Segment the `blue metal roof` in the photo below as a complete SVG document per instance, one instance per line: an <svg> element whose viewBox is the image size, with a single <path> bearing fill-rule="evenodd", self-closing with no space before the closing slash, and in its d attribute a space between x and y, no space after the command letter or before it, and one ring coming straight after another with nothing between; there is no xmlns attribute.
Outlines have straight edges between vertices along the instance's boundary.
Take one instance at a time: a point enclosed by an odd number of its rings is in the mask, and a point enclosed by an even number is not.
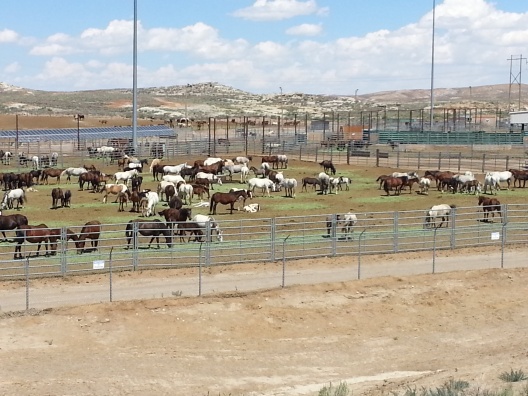
<svg viewBox="0 0 528 396"><path fill-rule="evenodd" d="M60 140L75 140L79 131L80 139L86 140L95 139L120 138L131 138L133 133L131 125L122 127L105 127L83 128L79 129L75 128L54 129L18 130L18 139L22 141L44 141L49 140L53 141ZM175 133L173 129L163 125L157 125L155 126L138 126L136 130L137 138L166 135L172 135ZM0 138L9 138L16 139L17 135L17 130L7 130L5 131L0 131Z"/></svg>

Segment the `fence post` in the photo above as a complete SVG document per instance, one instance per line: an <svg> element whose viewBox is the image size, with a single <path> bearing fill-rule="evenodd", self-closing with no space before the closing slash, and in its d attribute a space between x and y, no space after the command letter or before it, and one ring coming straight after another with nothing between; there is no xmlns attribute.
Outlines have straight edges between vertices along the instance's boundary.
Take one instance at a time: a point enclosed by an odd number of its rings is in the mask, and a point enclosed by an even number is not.
<svg viewBox="0 0 528 396"><path fill-rule="evenodd" d="M486 155L487 154L483 153L482 162L482 168L481 170L484 174L485 170Z"/></svg>
<svg viewBox="0 0 528 396"><path fill-rule="evenodd" d="M434 227L433 244L433 256L432 267L432 271L433 275L435 273L436 257L436 243L437 231L437 227Z"/></svg>
<svg viewBox="0 0 528 396"><path fill-rule="evenodd" d="M376 149L376 167L379 167L379 160L380 158L379 153L380 153L379 149Z"/></svg>
<svg viewBox="0 0 528 396"><path fill-rule="evenodd" d="M290 236L290 234L283 240L282 249L282 272L282 288L286 287L285 286L285 269L286 263L285 250L285 246L287 241Z"/></svg>
<svg viewBox="0 0 528 396"><path fill-rule="evenodd" d="M273 262L275 261L275 253L276 233L276 222L275 218L271 218L270 224L271 230L270 235L271 239L270 244L270 261Z"/></svg>
<svg viewBox="0 0 528 396"><path fill-rule="evenodd" d="M505 268L504 267L504 251L506 235L506 227L508 223L506 222L505 221L502 225L501 240L501 269Z"/></svg>
<svg viewBox="0 0 528 396"><path fill-rule="evenodd" d="M347 147L347 161L346 159L347 165L350 165L351 148L351 142L348 142Z"/></svg>
<svg viewBox="0 0 528 396"><path fill-rule="evenodd" d="M460 151L458 154L458 163L457 168L459 173L461 169L461 163L462 155Z"/></svg>
<svg viewBox="0 0 528 396"><path fill-rule="evenodd" d="M418 152L418 157L417 161L418 163L417 165L418 171L421 167L421 152Z"/></svg>
<svg viewBox="0 0 528 396"><path fill-rule="evenodd" d="M506 157L505 169L509 169L509 162L510 158L508 154Z"/></svg>
<svg viewBox="0 0 528 396"><path fill-rule="evenodd" d="M451 228L450 242L450 246L452 250L456 248L456 223L457 207L453 208L452 209L449 216L450 216Z"/></svg>
<svg viewBox="0 0 528 396"><path fill-rule="evenodd" d="M393 225L393 253L397 253L399 249L398 245L399 239L398 230L399 216L399 212L394 212Z"/></svg>
<svg viewBox="0 0 528 396"><path fill-rule="evenodd" d="M396 155L396 168L399 168L400 166L400 152L398 148Z"/></svg>
<svg viewBox="0 0 528 396"><path fill-rule="evenodd" d="M136 271L138 267L138 260L139 262L138 253L139 255L138 248L138 222L133 222L132 234L133 248L133 258L132 263L133 261L133 267L134 271Z"/></svg>
<svg viewBox="0 0 528 396"><path fill-rule="evenodd" d="M316 145L315 156L315 162L318 162L318 151L319 147L317 146Z"/></svg>
<svg viewBox="0 0 528 396"><path fill-rule="evenodd" d="M29 309L29 257L26 257L25 264L25 268L24 266L25 272L25 287L26 291L25 295L26 299L26 311L30 310Z"/></svg>
<svg viewBox="0 0 528 396"><path fill-rule="evenodd" d="M207 222L206 223L206 231L207 239L206 237L205 257L205 265L208 267L212 266L211 265L211 249L212 237L211 222L209 221Z"/></svg>
<svg viewBox="0 0 528 396"><path fill-rule="evenodd" d="M332 254L331 252L332 257L336 257L337 245L337 215L332 213L331 224L330 236L331 240L331 246Z"/></svg>
<svg viewBox="0 0 528 396"><path fill-rule="evenodd" d="M438 160L438 169L441 169L442 155L441 151L440 153L439 151Z"/></svg>
<svg viewBox="0 0 528 396"><path fill-rule="evenodd" d="M61 272L61 276L65 276L67 272L67 256L66 258L67 251L67 247L68 239L66 226L61 228L60 247L60 252Z"/></svg>
<svg viewBox="0 0 528 396"><path fill-rule="evenodd" d="M302 159L302 144L300 144L299 147L299 161L303 160Z"/></svg>
<svg viewBox="0 0 528 396"><path fill-rule="evenodd" d="M363 229L359 236L358 249L358 265L357 272L358 280L361 279L361 265L362 245L362 238L366 230L366 229L367 228Z"/></svg>

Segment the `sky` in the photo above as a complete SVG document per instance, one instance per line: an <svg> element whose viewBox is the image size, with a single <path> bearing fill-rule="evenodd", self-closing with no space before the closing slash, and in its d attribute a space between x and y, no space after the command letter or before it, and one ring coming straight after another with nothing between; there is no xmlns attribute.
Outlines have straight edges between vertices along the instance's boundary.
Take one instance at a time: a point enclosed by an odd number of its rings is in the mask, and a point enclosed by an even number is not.
<svg viewBox="0 0 528 396"><path fill-rule="evenodd" d="M523 82L527 78L528 36L528 1L524 0L188 0L137 0L138 24L137 83L140 88L215 82L255 94L296 93L350 95L408 89L451 88ZM131 88L133 83L133 44L134 0L0 0L0 82L31 89L61 91ZM433 3L436 7L433 31Z"/></svg>

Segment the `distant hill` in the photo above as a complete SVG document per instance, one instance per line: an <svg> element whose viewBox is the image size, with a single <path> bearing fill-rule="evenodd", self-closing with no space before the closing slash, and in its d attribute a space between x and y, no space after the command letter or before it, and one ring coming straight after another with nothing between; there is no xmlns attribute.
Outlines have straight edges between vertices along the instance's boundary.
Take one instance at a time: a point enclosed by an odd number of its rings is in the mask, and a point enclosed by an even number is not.
<svg viewBox="0 0 528 396"><path fill-rule="evenodd" d="M214 82L188 85L146 88L138 89L138 114L139 118L164 119L182 117L201 119L209 117L264 116L283 116L291 118L296 114L322 115L323 112L352 112L377 110L381 107L389 109L422 109L430 107L430 90L405 90L380 92L355 96L333 95L317 95L302 93L274 94L257 95L246 92ZM132 114L132 89L115 89L67 92L41 91L18 87L0 82L0 114L57 115L71 115L79 113L100 117L120 116L130 118ZM457 88L435 88L434 93L434 107L486 109L494 112L497 108L508 111L509 84ZM512 86L511 102L515 110L518 110L519 85ZM521 109L528 109L528 101L522 100ZM527 92L527 85L521 85L521 92Z"/></svg>

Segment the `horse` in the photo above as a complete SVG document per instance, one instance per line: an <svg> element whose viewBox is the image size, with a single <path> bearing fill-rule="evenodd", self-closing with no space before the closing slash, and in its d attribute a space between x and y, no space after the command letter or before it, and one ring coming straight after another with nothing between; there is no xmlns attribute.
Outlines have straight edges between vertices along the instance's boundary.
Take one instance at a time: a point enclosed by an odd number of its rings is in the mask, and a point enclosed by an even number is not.
<svg viewBox="0 0 528 396"><path fill-rule="evenodd" d="M400 195L402 187L406 184L408 180L408 176L399 177L395 177L391 176L386 179L383 183L383 187L386 194L387 196L391 195L389 193L394 187L394 194L392 195Z"/></svg>
<svg viewBox="0 0 528 396"><path fill-rule="evenodd" d="M62 172L59 177L67 176L67 181L71 181L71 176L79 176L83 173L85 173L89 171L85 168L81 167L74 168L76 167L70 167L68 168L67 168L63 171Z"/></svg>
<svg viewBox="0 0 528 396"><path fill-rule="evenodd" d="M236 157L231 160L236 164L241 164L248 165L252 158L251 156L246 157L242 156L238 156Z"/></svg>
<svg viewBox="0 0 528 396"><path fill-rule="evenodd" d="M345 189L348 191L350 190L350 186L352 182L352 180L348 177L340 176L338 180L338 189L343 190L343 187L341 186L345 185Z"/></svg>
<svg viewBox="0 0 528 396"><path fill-rule="evenodd" d="M519 188L521 188L521 180L523 183L523 187L524 189L526 185L526 181L528 180L528 170L510 169L508 170L511 172L514 179L514 189L516 186L518 180L519 184Z"/></svg>
<svg viewBox="0 0 528 396"><path fill-rule="evenodd" d="M76 246L78 254L82 254L85 250L85 240L90 238L91 246L91 251L98 251L98 245L101 232L101 222L94 220L85 223L78 237L77 241L75 241Z"/></svg>
<svg viewBox="0 0 528 396"><path fill-rule="evenodd" d="M335 175L336 173L336 169L331 160L324 160L318 164L323 167L323 171L326 172L330 171L332 175Z"/></svg>
<svg viewBox="0 0 528 396"><path fill-rule="evenodd" d="M127 249L129 249L133 238L134 245L133 247L137 249L139 240L137 233L134 239L134 228L136 223L138 233L143 236L151 237L148 246L149 249L155 238L158 249L160 248L159 241L160 234L161 235L165 236L167 247L172 248L172 232L166 224L157 219L150 220L140 219L129 220L127 224L125 234L127 241Z"/></svg>
<svg viewBox="0 0 528 396"><path fill-rule="evenodd" d="M310 185L312 186L314 191L316 190L317 186L320 186L321 184L319 179L312 177L304 177L302 180L302 186L301 193L304 189L304 191L307 191L307 186Z"/></svg>
<svg viewBox="0 0 528 396"><path fill-rule="evenodd" d="M512 172L508 171L504 171L500 172L498 171L496 172L490 172L486 173L486 175L491 174L496 178L497 178L499 185L499 191L500 189L500 182L507 182L507 188L509 191L511 183L511 180L513 176Z"/></svg>
<svg viewBox="0 0 528 396"><path fill-rule="evenodd" d="M22 204L27 203L27 199L25 191L21 188L15 188L17 189L12 189L5 192L2 202L0 205L0 209L4 209L6 208L13 209L13 201L17 199L17 205L16 209L19 210Z"/></svg>
<svg viewBox="0 0 528 396"><path fill-rule="evenodd" d="M52 201L52 209L56 209L58 205L58 204L60 200L61 206L62 207L63 206L64 196L63 190L60 188L53 188L51 193Z"/></svg>
<svg viewBox="0 0 528 396"><path fill-rule="evenodd" d="M440 205L435 205L426 211L425 221L424 224L424 228L441 228L445 221L447 228L449 224L449 218L451 214L451 210L456 207L455 205L439 204ZM438 227L436 225L436 219L441 217L441 221Z"/></svg>
<svg viewBox="0 0 528 396"><path fill-rule="evenodd" d="M281 168L285 168L285 170L288 166L288 159L287 155L283 154L279 154L278 156L277 154L278 161L280 165Z"/></svg>
<svg viewBox="0 0 528 396"><path fill-rule="evenodd" d="M345 239L352 239L353 241L353 227L357 224L358 220L356 214L349 212L344 215L342 220L343 224L342 231L345 237Z"/></svg>
<svg viewBox="0 0 528 396"><path fill-rule="evenodd" d="M180 182L177 187L178 192L178 196L185 202L185 204L191 205L192 204L193 192L194 190L192 186L193 185L187 184L184 182Z"/></svg>
<svg viewBox="0 0 528 396"><path fill-rule="evenodd" d="M11 159L13 156L12 152L8 151L3 152L3 149L0 157L2 164L6 165L10 165Z"/></svg>
<svg viewBox="0 0 528 396"><path fill-rule="evenodd" d="M263 156L261 160L262 163L266 163L271 164L273 170L274 169L278 169L279 167L279 159L277 155L274 155L270 156Z"/></svg>
<svg viewBox="0 0 528 396"><path fill-rule="evenodd" d="M35 226L31 225L20 225L16 231L15 239L14 240L17 244L15 247L14 255L14 259L23 259L21 252L21 247L24 242L25 241L38 244L36 256L39 256L42 243L44 243L46 251L46 256L50 255L48 246L49 244L50 231L47 225L43 224L40 224Z"/></svg>
<svg viewBox="0 0 528 396"><path fill-rule="evenodd" d="M56 184L60 183L61 174L65 170L61 169L47 168L42 171L40 179L41 183L49 184L48 178L51 177L55 177L56 179Z"/></svg>
<svg viewBox="0 0 528 396"><path fill-rule="evenodd" d="M225 165L223 170L225 173L226 169L229 173L230 180L232 181L232 177L234 173L239 173L241 174L241 178L240 183L245 183L246 181L247 176L249 173L249 168L244 164L239 164L235 165Z"/></svg>
<svg viewBox="0 0 528 396"><path fill-rule="evenodd" d="M116 203L117 201L117 195L121 192L125 192L129 189L128 188L125 184L106 184L102 190L101 188L101 193L104 191L105 194L103 198L103 203L107 203L107 198L109 194L113 194L116 195L116 200L113 202Z"/></svg>
<svg viewBox="0 0 528 396"><path fill-rule="evenodd" d="M218 157L209 157L206 159L202 161L204 162L200 165L203 166L209 166L219 162L223 162L223 159Z"/></svg>
<svg viewBox="0 0 528 396"><path fill-rule="evenodd" d="M129 190L126 190L128 191L118 193L117 200L119 204L118 208L118 212L122 212L124 211L124 207L127 206L131 196Z"/></svg>
<svg viewBox="0 0 528 396"><path fill-rule="evenodd" d="M158 212L158 215L164 217L167 223L170 227L173 232L175 223L178 227L180 223L187 222L185 221L191 220L192 214L192 208L182 208L178 209L172 208L168 208Z"/></svg>
<svg viewBox="0 0 528 396"><path fill-rule="evenodd" d="M216 214L216 208L219 203L225 205L230 205L230 214L232 214L234 209L234 204L239 201L243 200L243 207L247 198L252 198L252 192L249 190L241 190L237 191L224 193L222 192L216 192L211 196L210 203L210 215Z"/></svg>
<svg viewBox="0 0 528 396"><path fill-rule="evenodd" d="M252 166L251 168L250 166L250 171L252 171L256 177L257 176L266 177L267 173L268 173L266 169L262 168L258 169L256 167Z"/></svg>
<svg viewBox="0 0 528 396"><path fill-rule="evenodd" d="M195 223L203 230L207 230L207 224L211 225L210 226L210 233L202 232L206 237L206 240L210 242L213 232L216 234L216 238L218 242L223 242L223 233L215 219L212 216L197 214L190 220Z"/></svg>
<svg viewBox="0 0 528 396"><path fill-rule="evenodd" d="M498 172L489 172L485 175L483 189L483 193L486 194L487 192L488 187L490 187L490 193L493 194L494 189L495 191L495 195L497 195L497 191L500 191L500 178L498 174Z"/></svg>
<svg viewBox="0 0 528 396"><path fill-rule="evenodd" d="M185 242L185 237L188 232L190 234L187 242L190 242L193 235L195 236L194 241L201 241L204 234L202 229L198 223L191 221L188 221L177 224L177 233L179 236L181 242Z"/></svg>
<svg viewBox="0 0 528 396"><path fill-rule="evenodd" d="M209 165L204 165L199 167L199 172L203 172L208 173L215 175L221 174L225 165L225 161L219 161Z"/></svg>
<svg viewBox="0 0 528 396"><path fill-rule="evenodd" d="M284 187L285 191L285 195L286 197L295 198L295 191L297 187L297 180L294 178L284 178L280 183L281 186Z"/></svg>
<svg viewBox="0 0 528 396"><path fill-rule="evenodd" d="M202 201L204 199L204 195L207 194L207 198L210 199L210 192L208 187L202 185L192 184L193 190L193 195L197 195Z"/></svg>
<svg viewBox="0 0 528 396"><path fill-rule="evenodd" d="M494 211L497 211L502 220L502 215L501 204L499 200L495 198L490 198L483 196L479 196L478 201L478 205L482 205L482 208L484 216L483 221L485 222L489 222L489 214L491 213L494 219Z"/></svg>
<svg viewBox="0 0 528 396"><path fill-rule="evenodd" d="M331 193L331 182L330 178L326 172L320 172L318 176L318 179L320 183L321 194L328 195L326 194Z"/></svg>
<svg viewBox="0 0 528 396"><path fill-rule="evenodd" d="M185 182L185 179L180 175L165 175L162 177L162 181L168 182L172 182L174 185L175 186L180 182Z"/></svg>
<svg viewBox="0 0 528 396"><path fill-rule="evenodd" d="M183 201L176 195L175 195L168 201L169 208L179 209L183 207Z"/></svg>
<svg viewBox="0 0 528 396"><path fill-rule="evenodd" d="M163 172L166 176L168 174L175 175L179 175L183 169L187 168L187 163L184 163L179 165L173 166L167 165L163 167Z"/></svg>
<svg viewBox="0 0 528 396"><path fill-rule="evenodd" d="M146 195L147 204L145 209L142 213L144 217L149 217L154 215L155 213L155 209L156 205L159 203L159 196L156 192L152 191L148 191L147 190Z"/></svg>
<svg viewBox="0 0 528 396"><path fill-rule="evenodd" d="M419 176L417 172L415 171L412 171L408 172L393 172L391 176L394 177L403 177L414 178L419 179Z"/></svg>
<svg viewBox="0 0 528 396"><path fill-rule="evenodd" d="M254 193L255 188L261 188L262 190L262 195L267 194L268 197L270 197L270 188L273 192L274 190L275 183L269 179L267 178L251 178L248 182L248 189L253 195Z"/></svg>
<svg viewBox="0 0 528 396"><path fill-rule="evenodd" d="M420 189L419 193L423 195L428 195L429 187L430 189L431 180L427 177L421 177L419 181L419 185Z"/></svg>
<svg viewBox="0 0 528 396"><path fill-rule="evenodd" d="M128 181L133 178L131 177L138 176L138 170L136 169L132 169L128 171L118 172L117 171L114 175L114 181L116 184L120 182L123 182L124 184L128 184Z"/></svg>
<svg viewBox="0 0 528 396"><path fill-rule="evenodd" d="M218 183L216 184L222 185L222 179L216 175L209 173L203 172L199 172L196 174L196 178L195 180L198 184L198 179L208 179L209 181L209 185L211 189L214 189L213 184Z"/></svg>
<svg viewBox="0 0 528 396"><path fill-rule="evenodd" d="M79 177L78 181L80 190L83 191L85 183L88 183L88 185L91 185L94 190L99 185L100 177L100 176L105 175L98 171L87 171L89 172L82 173Z"/></svg>
<svg viewBox="0 0 528 396"><path fill-rule="evenodd" d="M166 191L167 187L170 186L174 188L175 186L175 184L171 181L165 181L163 180L159 182L157 188L157 192L160 197L160 199L163 199L163 194L166 194ZM170 198L166 195L165 196L165 200L168 201L169 199Z"/></svg>
<svg viewBox="0 0 528 396"><path fill-rule="evenodd" d="M7 230L12 230L22 225L28 225L28 220L26 216L21 214L17 214L3 215L0 214L0 229L4 237L3 241L7 240L5 232Z"/></svg>

